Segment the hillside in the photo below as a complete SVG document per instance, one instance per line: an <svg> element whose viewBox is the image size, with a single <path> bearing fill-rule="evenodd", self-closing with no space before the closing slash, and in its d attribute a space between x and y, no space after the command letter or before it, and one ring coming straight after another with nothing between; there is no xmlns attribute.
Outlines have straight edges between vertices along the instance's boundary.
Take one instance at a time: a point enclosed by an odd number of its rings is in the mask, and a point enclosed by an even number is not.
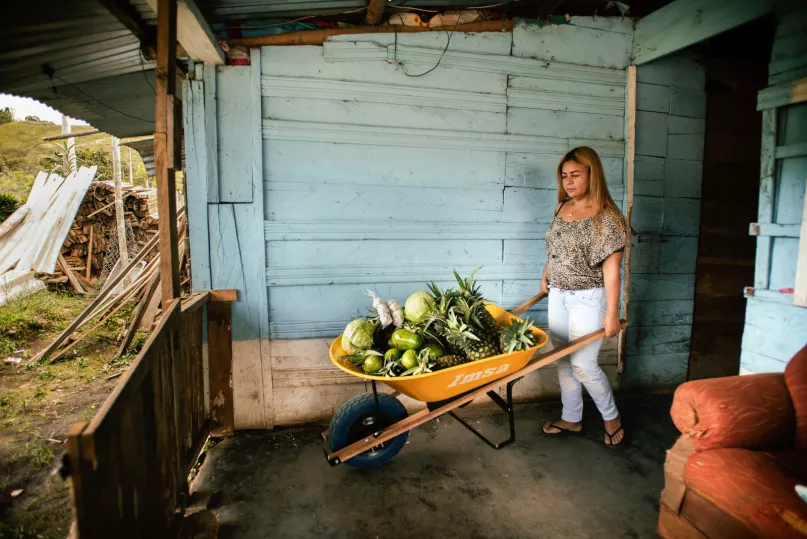
<svg viewBox="0 0 807 539"><path fill-rule="evenodd" d="M20 202L24 202L38 172L43 169L40 161L53 151L54 142L43 142L42 137L57 135L61 132L61 126L44 122L17 121L0 125L0 193L8 193L14 195ZM107 158L111 160L111 136L104 133L75 138L77 150L81 149L100 150ZM132 151L134 183L141 186L145 183L146 173L142 160L136 151ZM123 179L128 182L128 148L121 147L121 156ZM91 130L91 126L81 126L73 128L77 131Z"/></svg>

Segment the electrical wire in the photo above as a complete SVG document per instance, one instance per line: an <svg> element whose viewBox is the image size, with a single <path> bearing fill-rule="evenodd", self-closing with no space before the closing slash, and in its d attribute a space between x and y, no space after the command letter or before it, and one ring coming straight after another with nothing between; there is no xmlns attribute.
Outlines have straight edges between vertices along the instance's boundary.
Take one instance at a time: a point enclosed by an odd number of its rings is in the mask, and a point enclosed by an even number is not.
<svg viewBox="0 0 807 539"><path fill-rule="evenodd" d="M454 27L448 35L447 43L436 64L428 70L419 74L411 74L407 72L403 63L400 63L404 75L413 78L423 77L437 69L441 62L449 47L451 39L460 22L460 18L458 18ZM395 63L398 63L397 56L398 36L398 32L395 30L394 53L394 59Z"/></svg>
<svg viewBox="0 0 807 539"><path fill-rule="evenodd" d="M145 58L141 50L139 48L138 50L141 68L141 72L148 85L150 86L152 90L154 95L156 96L156 88L152 84L147 75L144 62Z"/></svg>
<svg viewBox="0 0 807 539"><path fill-rule="evenodd" d="M108 105L93 97L79 87L59 77L54 74L52 77L71 87L75 89L88 98L102 106L120 114L139 121L146 123L154 124L155 122L152 120L148 120L131 115L109 105Z"/></svg>

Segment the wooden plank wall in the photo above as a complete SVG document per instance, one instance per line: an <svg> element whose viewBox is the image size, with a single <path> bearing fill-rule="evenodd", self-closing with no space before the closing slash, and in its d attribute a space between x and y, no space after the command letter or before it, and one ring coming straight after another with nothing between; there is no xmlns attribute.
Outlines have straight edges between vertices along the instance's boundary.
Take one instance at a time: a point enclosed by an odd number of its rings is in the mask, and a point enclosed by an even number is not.
<svg viewBox="0 0 807 539"><path fill-rule="evenodd" d="M637 67L637 101L635 174L631 268L631 299L629 307L630 326L627 331L627 350L626 371L619 381L621 387L673 387L685 380L688 366L695 286L695 272L698 242L706 105L703 68L687 53L679 53Z"/></svg>
<svg viewBox="0 0 807 539"><path fill-rule="evenodd" d="M323 46L266 47L254 52L252 66L224 67L196 75L194 93L204 109L205 129L196 131L197 149L217 158L188 158L205 172L196 180L208 193L189 201L189 213L208 220L211 287L240 289L239 301L233 304L233 378L236 430L327 418L340 403L364 387L330 367L326 345L353 318L367 314L367 288L400 301L432 279L448 286L453 267L465 274L482 265L481 286L490 299L510 308L535 294L545 258L544 235L556 201L554 170L561 155L577 145L591 145L601 154L612 193L620 203L623 199L625 75L633 39L630 20L573 17L569 25L553 26L520 21L512 33L455 34L445 55L446 33L334 37ZM702 75L688 60L675 60L670 65L644 65L637 131L635 217L642 233L665 241L634 243L631 319L638 323L628 336L628 370L618 383L627 388L673 384L686 372L700 185L697 166L702 150ZM556 373L548 371L521 385L520 399L557 394ZM601 361L616 383L615 342L604 346ZM545 302L529 313L541 324L546 324ZM441 66L427 76L417 77L439 61Z"/></svg>
<svg viewBox="0 0 807 539"><path fill-rule="evenodd" d="M628 64L633 29L628 21L577 18L570 25L550 26L520 22L512 34L455 35L439 69L423 78L410 77L433 67L446 43L443 34L364 36L340 36L319 47L262 48L262 97L266 252L275 424L326 417L344 400L364 387L331 368L327 356L328 337L337 335L349 320L366 313L366 288L402 300L432 278L447 286L452 267L466 274L479 265L483 290L493 300L511 308L534 293L545 261L543 239L556 199L554 169L562 153L575 146L588 143L601 154L612 193L621 204L623 195L625 68ZM692 63L680 62L666 69L648 65L644 111L665 112L663 141L656 140L657 126L652 120L637 128L637 139L663 146L650 154L664 163L667 157L667 123L671 123L668 197L664 196L665 174L638 176L649 188L638 210L641 219L653 221L659 209L668 216L658 222L675 247L662 249L667 271L641 271L632 290L638 301L634 315L642 325L630 336L629 353L637 358L622 384L633 387L680 381L686 362L691 309L700 175L688 176L702 152L703 84ZM518 386L520 399L557 394L556 371L549 369ZM606 343L601 360L616 383L614 343ZM546 324L545 303L529 314ZM682 253L690 253L691 267L680 267Z"/></svg>
<svg viewBox="0 0 807 539"><path fill-rule="evenodd" d="M807 103L789 105L787 101L775 104L761 96L770 96L770 90L761 92L759 107L763 118L760 196L758 222L781 225L766 235L758 237L754 288L748 300L740 369L740 373L781 372L792 356L807 343L807 308L792 305L793 297L789 290L794 287L798 254L799 229L802 222L807 180ZM778 86L807 77L807 7L797 4L783 3L777 15L778 24L769 67L769 86Z"/></svg>
<svg viewBox="0 0 807 539"><path fill-rule="evenodd" d="M89 424L80 422L71 428L67 442L78 535L83 538L132 537L167 537L181 495L187 491L187 477L208 437L210 425L205 409L202 356L202 306L208 299L203 294L169 304L159 324L115 389Z"/></svg>

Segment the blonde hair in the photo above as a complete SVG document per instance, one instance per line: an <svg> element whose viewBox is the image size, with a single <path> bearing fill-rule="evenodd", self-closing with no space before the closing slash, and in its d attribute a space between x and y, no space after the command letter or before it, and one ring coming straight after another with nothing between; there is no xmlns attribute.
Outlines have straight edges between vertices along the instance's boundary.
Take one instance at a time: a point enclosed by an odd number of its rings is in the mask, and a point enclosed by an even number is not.
<svg viewBox="0 0 807 539"><path fill-rule="evenodd" d="M601 160L596 152L590 147L582 146L573 149L563 156L558 164L556 173L558 188L558 203L566 202L570 198L563 186L562 171L563 165L568 162L575 162L586 167L589 172L589 184L588 189L591 201L596 210L593 220L596 229L599 230L605 216L606 211L613 211L621 215L621 211L612 198L608 189Z"/></svg>

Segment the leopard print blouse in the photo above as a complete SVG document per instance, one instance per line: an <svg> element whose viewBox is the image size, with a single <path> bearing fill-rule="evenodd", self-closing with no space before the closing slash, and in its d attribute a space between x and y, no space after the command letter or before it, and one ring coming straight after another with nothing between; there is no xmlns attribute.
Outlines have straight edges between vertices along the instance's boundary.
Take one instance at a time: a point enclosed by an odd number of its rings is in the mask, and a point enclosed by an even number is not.
<svg viewBox="0 0 807 539"><path fill-rule="evenodd" d="M568 290L581 290L604 287L602 264L609 255L624 249L626 238L626 224L621 212L606 208L599 233L595 233L593 218L590 217L566 223L557 213L552 221L546 234L547 270L547 279L551 287Z"/></svg>

